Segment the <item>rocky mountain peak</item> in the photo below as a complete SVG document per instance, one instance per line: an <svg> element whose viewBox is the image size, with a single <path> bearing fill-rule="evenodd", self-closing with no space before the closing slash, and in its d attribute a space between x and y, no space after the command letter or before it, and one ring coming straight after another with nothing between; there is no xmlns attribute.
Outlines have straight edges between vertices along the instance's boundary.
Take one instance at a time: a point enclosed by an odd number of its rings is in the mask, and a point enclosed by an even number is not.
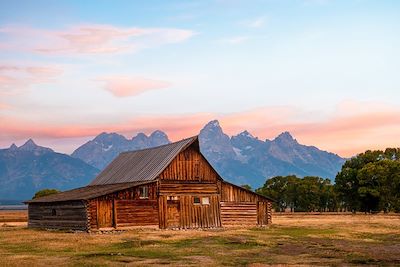
<svg viewBox="0 0 400 267"><path fill-rule="evenodd" d="M206 124L200 132L200 135L210 135L215 136L220 135L224 135L223 131L220 125L218 120L213 120Z"/></svg>
<svg viewBox="0 0 400 267"><path fill-rule="evenodd" d="M53 152L53 150L52 149L40 146L38 146L32 139L28 139L23 145L18 148L19 151L26 151L38 153L47 152Z"/></svg>
<svg viewBox="0 0 400 267"><path fill-rule="evenodd" d="M167 135L163 132L159 130L156 130L149 136L150 146L158 146L170 143L170 140L169 140Z"/></svg>
<svg viewBox="0 0 400 267"><path fill-rule="evenodd" d="M288 132L284 132L279 135L272 141L277 142L284 144L296 144L298 143L296 139L294 139L292 135Z"/></svg>
<svg viewBox="0 0 400 267"><path fill-rule="evenodd" d="M132 140L147 140L148 136L147 138L147 135L141 132L136 135L137 136L132 137Z"/></svg>
<svg viewBox="0 0 400 267"><path fill-rule="evenodd" d="M169 141L168 136L163 131L157 130L153 132L149 137L151 138L164 139Z"/></svg>
<svg viewBox="0 0 400 267"><path fill-rule="evenodd" d="M13 150L14 151L18 149L18 147L13 143L9 148L9 150Z"/></svg>
<svg viewBox="0 0 400 267"><path fill-rule="evenodd" d="M246 130L242 132L237 135L238 137L247 138L255 139L255 138L251 133Z"/></svg>
<svg viewBox="0 0 400 267"><path fill-rule="evenodd" d="M108 133L104 132L95 137L93 141L101 143L105 142L114 141L119 141L121 142L126 141L126 138L123 136L119 134L115 133Z"/></svg>
<svg viewBox="0 0 400 267"><path fill-rule="evenodd" d="M26 149L26 150L37 147L36 143L31 139L27 140L20 148L21 149Z"/></svg>

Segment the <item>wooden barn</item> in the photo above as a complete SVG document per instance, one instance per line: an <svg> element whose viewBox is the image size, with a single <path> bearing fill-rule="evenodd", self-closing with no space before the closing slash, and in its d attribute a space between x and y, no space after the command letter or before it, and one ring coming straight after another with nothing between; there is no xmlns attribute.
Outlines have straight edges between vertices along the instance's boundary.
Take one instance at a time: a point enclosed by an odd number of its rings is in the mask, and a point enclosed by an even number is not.
<svg viewBox="0 0 400 267"><path fill-rule="evenodd" d="M162 229L171 228L189 229L194 228L207 228L237 226L263 226L271 223L271 199L223 180L200 152L198 136L173 143L149 149L122 153L107 166L88 186L28 201L28 226L34 228L73 229L91 231L102 229L120 229L130 227L157 227Z"/></svg>

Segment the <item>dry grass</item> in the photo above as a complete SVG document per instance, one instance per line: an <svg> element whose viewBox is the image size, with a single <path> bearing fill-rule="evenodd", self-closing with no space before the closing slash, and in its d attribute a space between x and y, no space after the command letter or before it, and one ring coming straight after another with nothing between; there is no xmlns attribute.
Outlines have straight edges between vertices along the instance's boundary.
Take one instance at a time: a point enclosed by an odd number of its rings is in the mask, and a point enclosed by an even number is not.
<svg viewBox="0 0 400 267"><path fill-rule="evenodd" d="M204 231L197 230L185 231L138 229L130 231L105 234L70 233L59 231L32 230L22 226L14 227L0 227L0 266L43 266L122 265L143 266L171 264L177 266L258 266L283 264L288 265L400 265L400 216L368 215L282 215L275 214L273 227L265 228L212 230Z"/></svg>
<svg viewBox="0 0 400 267"><path fill-rule="evenodd" d="M0 223L5 222L9 223L12 222L26 222L27 220L27 210L17 210L13 211L7 210L0 210Z"/></svg>

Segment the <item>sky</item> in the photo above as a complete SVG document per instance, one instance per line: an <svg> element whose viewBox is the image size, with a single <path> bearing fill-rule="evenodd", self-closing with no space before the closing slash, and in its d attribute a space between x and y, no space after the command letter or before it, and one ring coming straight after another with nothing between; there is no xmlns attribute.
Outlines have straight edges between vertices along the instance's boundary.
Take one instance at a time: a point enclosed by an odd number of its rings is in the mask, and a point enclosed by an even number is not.
<svg viewBox="0 0 400 267"><path fill-rule="evenodd" d="M0 1L0 147L5 148L14 143L20 145L31 137L40 145L49 146L59 152L70 153L80 145L102 132L117 132L129 138L140 132L148 134L157 129L165 131L173 142L196 134L210 120L217 119L228 136L246 130L261 139L272 139L282 132L289 131L299 142L348 157L369 149L381 149L400 146L400 0L277 0L127 1L41 1Z"/></svg>

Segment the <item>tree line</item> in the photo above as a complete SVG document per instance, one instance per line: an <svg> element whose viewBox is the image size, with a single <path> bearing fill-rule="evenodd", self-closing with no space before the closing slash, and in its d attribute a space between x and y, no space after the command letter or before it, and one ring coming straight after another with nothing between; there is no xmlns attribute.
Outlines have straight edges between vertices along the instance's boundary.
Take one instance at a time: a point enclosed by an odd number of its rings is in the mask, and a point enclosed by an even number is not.
<svg viewBox="0 0 400 267"><path fill-rule="evenodd" d="M389 148L384 151L379 150L371 151L369 150L346 161L337 175L333 184L330 180L317 177L309 176L302 178L297 177L293 175L287 176L279 176L268 179L262 187L256 190L256 192L270 197L277 201L273 204L277 211L283 211L289 209L292 211L328 211L377 212L381 211L388 212L400 212L400 148Z"/></svg>

